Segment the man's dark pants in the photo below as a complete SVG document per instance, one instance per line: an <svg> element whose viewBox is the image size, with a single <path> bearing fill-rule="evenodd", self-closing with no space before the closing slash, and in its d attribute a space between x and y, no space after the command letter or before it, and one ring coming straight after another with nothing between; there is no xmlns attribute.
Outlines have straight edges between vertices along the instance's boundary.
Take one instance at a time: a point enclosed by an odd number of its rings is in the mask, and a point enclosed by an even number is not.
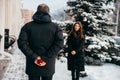
<svg viewBox="0 0 120 80"><path fill-rule="evenodd" d="M54 76L43 76L45 77L41 76L43 77L39 76L29 76L29 80L52 80L52 77Z"/></svg>

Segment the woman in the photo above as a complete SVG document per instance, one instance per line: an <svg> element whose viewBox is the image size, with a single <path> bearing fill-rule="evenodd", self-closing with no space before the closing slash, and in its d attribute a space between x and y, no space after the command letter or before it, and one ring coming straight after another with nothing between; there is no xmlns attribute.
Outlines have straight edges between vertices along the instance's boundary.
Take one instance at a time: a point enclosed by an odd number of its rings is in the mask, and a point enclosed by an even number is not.
<svg viewBox="0 0 120 80"><path fill-rule="evenodd" d="M67 40L68 48L68 70L71 70L72 74L72 80L79 80L80 73L82 77L84 77L88 75L83 71L85 71L84 64L84 60L83 47L85 38L84 37L83 32L83 28L81 23L80 22L76 22L73 26L73 27L69 35Z"/></svg>

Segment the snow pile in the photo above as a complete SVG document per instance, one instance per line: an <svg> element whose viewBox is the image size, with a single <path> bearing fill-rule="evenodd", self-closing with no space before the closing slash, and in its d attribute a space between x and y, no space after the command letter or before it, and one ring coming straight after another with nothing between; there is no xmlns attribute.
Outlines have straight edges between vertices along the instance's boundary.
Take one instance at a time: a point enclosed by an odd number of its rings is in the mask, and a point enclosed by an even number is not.
<svg viewBox="0 0 120 80"><path fill-rule="evenodd" d="M6 52L0 51L0 80L2 79L5 72L10 62L11 62L12 56Z"/></svg>
<svg viewBox="0 0 120 80"><path fill-rule="evenodd" d="M120 78L120 73L119 75L120 69L120 67L116 65L112 64L105 64L101 66L93 66L89 65L91 66L85 65L85 71L86 71L88 75L89 76L84 78L80 77L80 80L119 80ZM71 72L67 70L67 62L65 59L65 63L61 63L60 59L59 61L58 59L56 62L56 72L53 78L53 80L72 80L71 76Z"/></svg>
<svg viewBox="0 0 120 80"><path fill-rule="evenodd" d="M10 60L12 57L12 55L6 52L2 51L0 51L0 60L5 59L6 59Z"/></svg>

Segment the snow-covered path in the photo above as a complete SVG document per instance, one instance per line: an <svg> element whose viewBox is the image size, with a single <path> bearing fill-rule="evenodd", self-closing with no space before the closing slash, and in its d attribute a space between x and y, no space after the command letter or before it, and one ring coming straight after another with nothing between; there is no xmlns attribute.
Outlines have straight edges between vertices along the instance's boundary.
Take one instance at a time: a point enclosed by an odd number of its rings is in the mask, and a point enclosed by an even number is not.
<svg viewBox="0 0 120 80"><path fill-rule="evenodd" d="M80 80L120 80L120 66L119 66L112 64L105 64L102 66L86 66L86 72L88 73L88 77L84 78L80 78ZM3 79L1 80L26 80L28 79L26 74L24 73L25 71L25 56L17 49L14 51L12 64L9 66L5 74ZM71 80L71 75L70 71L67 70L67 63L66 59L63 58L62 60L64 61L62 64L60 60L57 60L56 63L56 72L53 78L53 80Z"/></svg>

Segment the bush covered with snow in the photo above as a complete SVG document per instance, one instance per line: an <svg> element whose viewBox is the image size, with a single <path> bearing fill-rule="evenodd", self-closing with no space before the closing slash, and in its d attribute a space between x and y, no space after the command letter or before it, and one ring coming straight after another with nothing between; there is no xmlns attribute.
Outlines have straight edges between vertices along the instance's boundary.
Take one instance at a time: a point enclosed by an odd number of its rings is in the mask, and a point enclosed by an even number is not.
<svg viewBox="0 0 120 80"><path fill-rule="evenodd" d="M104 35L104 36L99 37L101 36L87 37L86 38L86 46L85 53L87 57L93 57L94 59L94 56L97 56L100 61L105 62L112 62L113 58L114 60L113 56L119 57L120 55L119 50L120 52L120 46L116 44L115 40L111 37L107 36ZM117 58L116 60L118 60Z"/></svg>

